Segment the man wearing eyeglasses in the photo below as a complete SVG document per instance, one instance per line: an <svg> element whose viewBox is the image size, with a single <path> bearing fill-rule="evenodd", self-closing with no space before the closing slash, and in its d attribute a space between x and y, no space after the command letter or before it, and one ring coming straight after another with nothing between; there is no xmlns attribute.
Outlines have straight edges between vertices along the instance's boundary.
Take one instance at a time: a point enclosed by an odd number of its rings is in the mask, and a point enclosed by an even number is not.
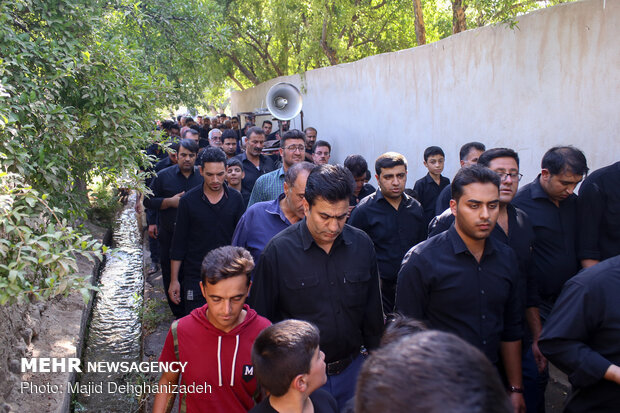
<svg viewBox="0 0 620 413"><path fill-rule="evenodd" d="M255 203L259 202L275 200L284 190L283 184L286 171L293 165L304 160L305 152L305 135L296 129L285 132L280 141L280 147L279 151L282 158L282 166L276 170L260 176L257 180L252 191L248 205L248 208Z"/></svg>

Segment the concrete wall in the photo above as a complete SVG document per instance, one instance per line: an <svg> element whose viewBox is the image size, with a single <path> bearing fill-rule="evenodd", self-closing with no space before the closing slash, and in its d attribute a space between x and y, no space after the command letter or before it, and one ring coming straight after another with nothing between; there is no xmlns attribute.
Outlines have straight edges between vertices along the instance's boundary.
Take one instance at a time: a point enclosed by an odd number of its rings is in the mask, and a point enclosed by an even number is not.
<svg viewBox="0 0 620 413"><path fill-rule="evenodd" d="M471 30L425 46L369 57L356 62L309 71L302 76L281 77L232 95L232 112L253 110L264 106L264 97L270 86L279 81L291 82L303 91L304 126L316 126L319 139L326 139L333 144L333 162L342 162L348 154L359 153L366 157L372 172L376 157L387 150L402 152L409 161L409 186L427 172L421 163L424 147L439 144L447 154L445 175L451 178L458 169L458 150L467 141L478 140L490 147L505 146L519 151L524 183L534 179L540 168L540 160L546 149L559 144L573 144L584 151L592 170L620 159L620 0L588 0L544 9L519 18L518 28L511 29L504 25ZM295 119L292 127L300 127L299 119Z"/></svg>

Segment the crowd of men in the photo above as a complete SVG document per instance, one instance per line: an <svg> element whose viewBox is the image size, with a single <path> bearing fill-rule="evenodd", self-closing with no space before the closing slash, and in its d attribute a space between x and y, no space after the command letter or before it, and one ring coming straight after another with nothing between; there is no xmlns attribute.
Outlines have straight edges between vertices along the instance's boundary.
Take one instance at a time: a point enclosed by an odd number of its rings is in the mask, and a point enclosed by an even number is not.
<svg viewBox="0 0 620 413"><path fill-rule="evenodd" d="M291 129L289 121L265 122L259 127L249 115L242 129L239 118L222 115L161 122L161 130L171 138L166 148L154 144L147 152L159 158L150 187L153 195L145 197L153 273L161 267L164 289L176 320L170 329L160 360L189 362L180 378L183 384L210 383L214 389L210 394L181 394L180 406L187 411L234 412L310 411L308 403L317 411L462 411L457 406L478 406L467 411L544 412L549 360L566 372L573 386L565 412L620 412L620 190L620 161L589 174L585 155L573 146L554 146L544 154L539 175L520 189L519 154L510 148L486 148L482 142L469 142L460 147L460 169L451 181L442 174L446 155L438 145L426 148L421 157L429 172L407 189L408 162L401 153L388 152L376 157L374 168L378 189L371 186L368 163L360 154L347 155L343 165L330 165L331 144L318 136L317 128ZM162 412L175 395L164 392L157 394L155 411ZM180 374L165 373L159 383L163 385L178 383ZM381 341L398 329L398 337Z"/></svg>

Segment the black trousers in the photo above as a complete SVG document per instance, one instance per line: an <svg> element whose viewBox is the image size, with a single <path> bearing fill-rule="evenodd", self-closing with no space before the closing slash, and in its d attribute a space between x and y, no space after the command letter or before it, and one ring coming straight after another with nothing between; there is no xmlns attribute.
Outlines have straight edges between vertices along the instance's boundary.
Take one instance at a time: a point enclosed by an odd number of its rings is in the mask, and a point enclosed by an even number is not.
<svg viewBox="0 0 620 413"><path fill-rule="evenodd" d="M170 252L173 233L160 227L158 229L158 237L160 248L161 270L162 272L163 286L168 304L176 319L186 315L183 297L181 294L181 301L179 304L175 304L170 298L168 292L171 280L171 273ZM182 274L180 270L179 277L179 282L182 282Z"/></svg>
<svg viewBox="0 0 620 413"><path fill-rule="evenodd" d="M383 311L386 316L394 311L397 279L392 280L388 279L380 278L381 295L382 297Z"/></svg>

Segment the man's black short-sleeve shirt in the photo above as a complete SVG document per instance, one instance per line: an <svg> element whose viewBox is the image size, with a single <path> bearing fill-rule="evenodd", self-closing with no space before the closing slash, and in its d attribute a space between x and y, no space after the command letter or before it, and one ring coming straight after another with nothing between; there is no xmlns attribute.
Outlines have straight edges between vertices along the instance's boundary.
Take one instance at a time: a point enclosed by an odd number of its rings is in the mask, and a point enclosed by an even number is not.
<svg viewBox="0 0 620 413"><path fill-rule="evenodd" d="M558 207L550 200L539 183L540 174L536 179L519 190L513 201L513 205L523 210L528 216L534 229L535 236L532 253L532 272L538 286L541 298L548 300L555 300L565 282L577 273L579 268L576 253L576 214L577 196L572 194L566 199L560 202Z"/></svg>
<svg viewBox="0 0 620 413"><path fill-rule="evenodd" d="M375 251L372 242L364 232L346 224L341 234L336 238L329 254L316 244L304 219L277 234L266 246L261 256L248 299L251 307L274 323L286 319L300 319L314 323L320 330L320 347L326 355L326 363L334 362L359 353L362 344L369 349L377 348L383 329L383 316Z"/></svg>
<svg viewBox="0 0 620 413"><path fill-rule="evenodd" d="M522 334L522 310L519 297L518 265L516 255L511 248L491 238L486 238L485 247L480 263L471 254L453 226L448 230L419 244L407 253L398 276L395 309L400 313L426 322L428 327L454 333L478 348L495 364L499 359L500 342L521 340Z"/></svg>
<svg viewBox="0 0 620 413"><path fill-rule="evenodd" d="M435 215L436 202L440 193L445 187L450 185L450 181L447 177L441 176L439 186L432 178L428 172L427 175L416 181L413 188L418 197L418 200L422 205L424 212L425 225L428 225L429 223Z"/></svg>
<svg viewBox="0 0 620 413"><path fill-rule="evenodd" d="M396 280L402 259L409 249L426 238L426 229L423 223L423 211L419 202L404 193L397 211L385 198L379 188L375 193L363 199L353 211L349 220L349 224L362 230L369 235L374 244L377 257L380 277L389 280Z"/></svg>

